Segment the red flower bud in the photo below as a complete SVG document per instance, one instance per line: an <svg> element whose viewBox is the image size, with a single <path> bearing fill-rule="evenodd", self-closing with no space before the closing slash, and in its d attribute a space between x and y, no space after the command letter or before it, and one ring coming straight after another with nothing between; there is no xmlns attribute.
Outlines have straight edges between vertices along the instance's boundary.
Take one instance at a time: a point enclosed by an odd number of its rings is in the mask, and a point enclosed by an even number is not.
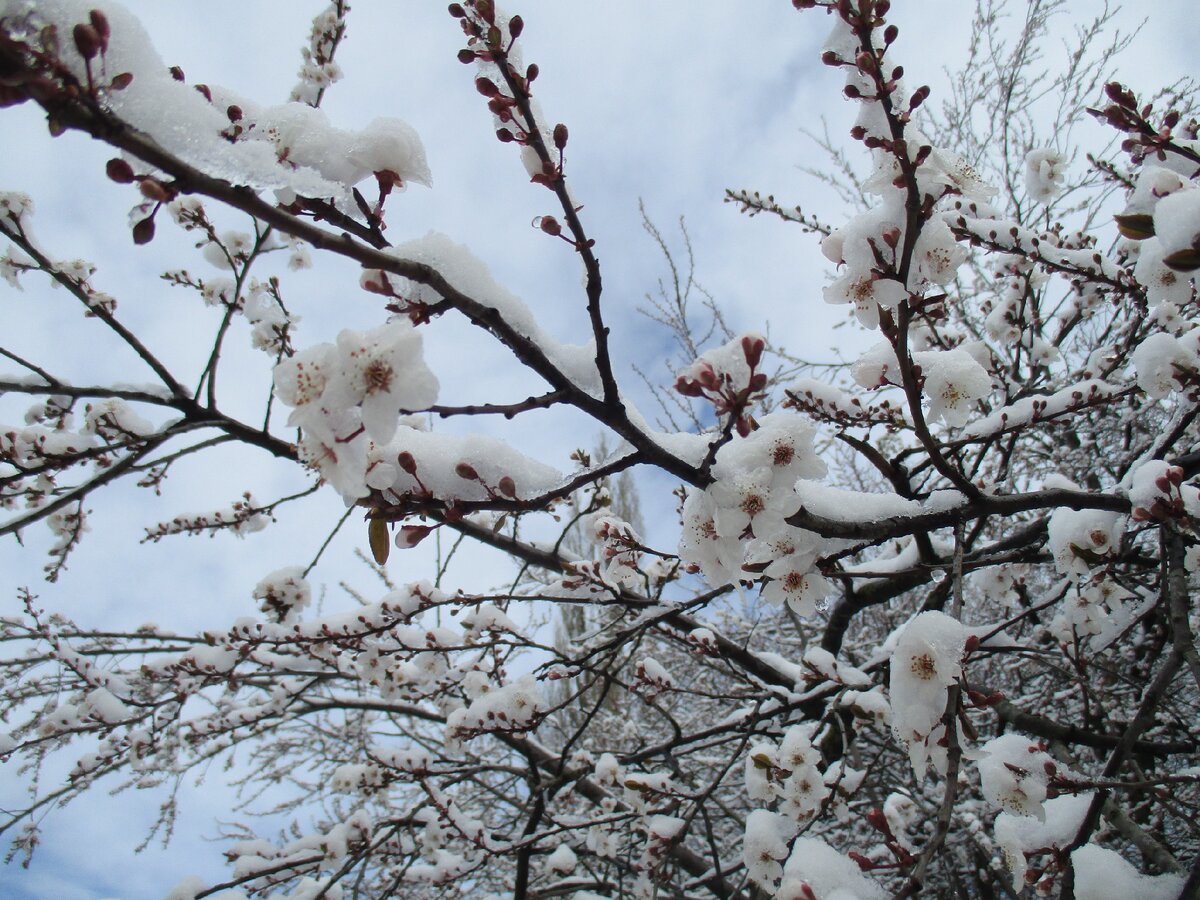
<svg viewBox="0 0 1200 900"><path fill-rule="evenodd" d="M100 39L101 51L106 51L111 33L111 29L108 21L103 12L97 9L94 9L89 12L89 20L98 35Z"/></svg>
<svg viewBox="0 0 1200 900"><path fill-rule="evenodd" d="M872 808L866 815L866 819L869 825L884 834L889 834L891 830L886 818L882 810L878 808Z"/></svg>
<svg viewBox="0 0 1200 900"><path fill-rule="evenodd" d="M448 12L452 17L461 19L465 17L466 13L463 7L458 3L451 3L448 8Z"/></svg>
<svg viewBox="0 0 1200 900"><path fill-rule="evenodd" d="M102 43L101 38L95 27L89 24L80 23L74 26L73 37L76 48L83 58L90 61L99 53Z"/></svg>
<svg viewBox="0 0 1200 900"><path fill-rule="evenodd" d="M475 82L476 89L479 93L487 97L491 97L496 96L499 92L498 87L491 81L484 77L478 77Z"/></svg>
<svg viewBox="0 0 1200 900"><path fill-rule="evenodd" d="M135 76L130 72L124 72L113 77L110 83L110 89L114 91L121 91L127 88L132 82Z"/></svg>
<svg viewBox="0 0 1200 900"><path fill-rule="evenodd" d="M530 83L537 79L540 70L536 64L530 64L526 72L526 82Z"/></svg>
<svg viewBox="0 0 1200 900"><path fill-rule="evenodd" d="M746 335L741 340L741 345L745 360L751 369L755 369L761 360L762 354L765 348L765 342L762 338L754 336Z"/></svg>
<svg viewBox="0 0 1200 900"><path fill-rule="evenodd" d="M458 51L457 58L462 64L469 64L474 62L476 58L474 51L465 48Z"/></svg>
<svg viewBox="0 0 1200 900"><path fill-rule="evenodd" d="M153 239L155 231L155 227L152 215L140 221L133 226L132 232L134 243L139 245L143 245L149 243Z"/></svg>
<svg viewBox="0 0 1200 900"><path fill-rule="evenodd" d="M561 226L553 216L543 216L538 219L538 227L544 232L553 236L558 236L561 232Z"/></svg>
<svg viewBox="0 0 1200 900"><path fill-rule="evenodd" d="M555 126L553 133L553 140L555 148L561 151L565 148L568 138L568 129L564 124L560 123Z"/></svg>
<svg viewBox="0 0 1200 900"><path fill-rule="evenodd" d="M106 165L106 173L110 179L118 183L126 184L134 182L135 174L129 163L122 159L118 158L113 158L108 161Z"/></svg>
<svg viewBox="0 0 1200 900"><path fill-rule="evenodd" d="M468 463L464 461L457 464L455 468L455 474L459 477L466 480L479 481L479 476L476 470Z"/></svg>
<svg viewBox="0 0 1200 900"><path fill-rule="evenodd" d="M509 22L509 31L510 35L513 40L517 39L523 31L524 24L522 18L518 15L513 15Z"/></svg>
<svg viewBox="0 0 1200 900"><path fill-rule="evenodd" d="M417 465L415 459L411 453L407 451L401 451L397 457L397 463L403 471L410 475L415 475L417 469Z"/></svg>
<svg viewBox="0 0 1200 900"><path fill-rule="evenodd" d="M182 82L186 80L184 71L178 65L170 67L169 71L173 79L177 81Z"/></svg>
<svg viewBox="0 0 1200 900"><path fill-rule="evenodd" d="M516 490L515 483L511 476L506 475L501 477L498 483L498 488L501 493L507 497L516 499Z"/></svg>

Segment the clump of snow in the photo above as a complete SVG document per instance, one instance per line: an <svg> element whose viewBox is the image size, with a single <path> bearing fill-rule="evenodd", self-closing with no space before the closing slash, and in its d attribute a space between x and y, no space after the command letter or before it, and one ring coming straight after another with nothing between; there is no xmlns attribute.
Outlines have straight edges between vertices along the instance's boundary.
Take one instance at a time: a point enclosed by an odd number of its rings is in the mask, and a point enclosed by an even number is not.
<svg viewBox="0 0 1200 900"><path fill-rule="evenodd" d="M880 900L887 896L879 885L863 873L856 863L839 853L819 838L803 836L795 840L784 870L783 881L776 896L790 900Z"/></svg>
<svg viewBox="0 0 1200 900"><path fill-rule="evenodd" d="M32 28L48 23L67 36L76 24L88 21L89 11L97 8L106 14L112 30L103 65L109 76L130 72L134 78L124 90L107 92L104 100L113 113L179 158L214 177L259 190L274 190L307 197L332 199L348 211L355 209L349 189L376 171L394 172L401 180L429 184L429 172L421 142L411 127L395 119L378 120L359 133L332 127L324 113L300 101L264 107L211 85L204 94L193 86L175 80L137 19L120 5L102 0L44 0L36 4ZM61 41L61 60L86 84L85 64L71 41ZM19 21L30 8L23 0L0 1L0 17Z"/></svg>
<svg viewBox="0 0 1200 900"><path fill-rule="evenodd" d="M1180 897L1186 878L1181 874L1143 875L1134 866L1115 851L1091 843L1072 851L1071 860L1075 873L1075 896L1081 900L1115 900L1135 897L1139 900L1175 900Z"/></svg>

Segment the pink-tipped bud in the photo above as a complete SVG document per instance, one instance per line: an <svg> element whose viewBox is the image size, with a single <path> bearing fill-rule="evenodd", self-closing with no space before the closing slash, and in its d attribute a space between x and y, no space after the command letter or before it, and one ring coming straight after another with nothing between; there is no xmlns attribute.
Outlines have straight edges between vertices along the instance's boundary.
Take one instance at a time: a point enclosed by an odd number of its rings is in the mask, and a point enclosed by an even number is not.
<svg viewBox="0 0 1200 900"><path fill-rule="evenodd" d="M395 540L396 548L403 549L409 549L414 547L427 537L435 528L432 526L422 526L406 525L398 529Z"/></svg>
<svg viewBox="0 0 1200 900"><path fill-rule="evenodd" d="M172 196L171 192L160 182L156 179L148 177L142 179L139 183L139 189L143 196L150 200L157 202L166 202L170 200Z"/></svg>

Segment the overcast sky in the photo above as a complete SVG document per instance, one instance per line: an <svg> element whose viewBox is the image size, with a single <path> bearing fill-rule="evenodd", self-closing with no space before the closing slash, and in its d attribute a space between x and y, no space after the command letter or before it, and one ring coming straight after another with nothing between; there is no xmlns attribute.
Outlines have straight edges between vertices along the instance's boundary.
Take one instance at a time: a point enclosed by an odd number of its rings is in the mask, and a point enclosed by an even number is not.
<svg viewBox="0 0 1200 900"><path fill-rule="evenodd" d="M828 268L809 235L764 217L749 220L721 201L725 187L758 189L831 217L838 212L832 196L799 168L822 163L802 131L828 117L834 134L845 134L851 110L839 97L840 78L817 60L829 23L822 13L797 14L786 1L530 0L510 9L525 18L524 57L542 69L535 90L548 121L568 124L567 173L603 267L608 315L625 383L652 418L654 410L627 368L632 362L660 376L668 341L636 312L666 268L639 222L639 199L670 241L684 215L694 244L698 277L720 303L734 331L766 328L789 351L830 360L850 330L830 331L846 312L820 300ZM421 133L433 175L433 189L416 186L391 203L388 237L396 243L438 229L467 245L564 341L588 339L576 254L529 226L535 216L553 211L549 193L530 184L513 148L498 143L471 70L454 60L463 38L441 2L355 1L340 59L346 78L329 92L324 108L336 125L355 129L379 115L403 117ZM0 543L0 613L14 611L16 588L30 584L48 609L62 609L86 625L131 626L150 619L177 628L219 627L254 610L250 592L263 573L309 560L343 509L331 490L262 535L138 543L143 527L176 514L223 506L248 488L262 501L299 483L295 472L278 473L263 455L229 455L174 475L161 499L121 488L92 498L92 533L57 586L40 583L47 536L31 528L24 547ZM93 283L119 298L119 312L170 359L192 365L218 320L193 297L164 287L159 273L186 266L201 275L217 274L166 227L148 248L132 247L125 218L133 193L103 179L103 162L114 154L72 135L51 141L35 108L3 109L0 189L30 192L36 204L35 232L53 256L94 260L100 269ZM0 870L0 898L155 898L190 872L214 881L224 877L212 822L234 818L214 776L212 785L188 790L180 833L170 848L132 856L162 797L151 792L96 796L47 818L44 844L29 871ZM182 66L190 81L220 84L263 104L288 96L317 2L141 0L127 4L142 18L166 62ZM95 344L98 325L80 321L63 293L32 277L21 295L0 284L0 314L6 341L69 377L149 381L149 376ZM443 384L442 402L513 401L540 387L511 367L503 353L462 326L428 330L429 359ZM971 16L966 0L895 0L894 17L903 30L896 52L912 84L945 85L941 66L962 60ZM334 265L284 283L285 295L304 318L295 337L299 346L331 340L342 327L367 327L383 321L377 298L360 291L353 267ZM1150 16L1121 73L1140 90L1192 73L1199 29L1191 0L1149 0L1140 9ZM592 445L600 433L579 420L547 415L533 434L511 436L563 470L571 448ZM314 579L329 586L332 605L342 578L368 588L370 576L352 555L366 540L358 520L332 546ZM252 411L267 385L261 361L247 350L230 359L230 400ZM671 542L670 501L664 482L647 480L650 538ZM468 556L455 584L481 589L504 578L503 560ZM392 563L401 581L428 576L428 556L415 553ZM0 767L0 805L18 804L18 776ZM0 422L20 422L24 402L0 396ZM1068 0L1070 16L1098 9L1093 0Z"/></svg>

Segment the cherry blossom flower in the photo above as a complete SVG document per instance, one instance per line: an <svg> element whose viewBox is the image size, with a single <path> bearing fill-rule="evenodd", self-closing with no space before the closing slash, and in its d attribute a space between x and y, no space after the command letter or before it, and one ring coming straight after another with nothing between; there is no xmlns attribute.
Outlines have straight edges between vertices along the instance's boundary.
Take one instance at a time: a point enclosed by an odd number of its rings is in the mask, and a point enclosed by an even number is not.
<svg viewBox="0 0 1200 900"><path fill-rule="evenodd" d="M1051 148L1040 148L1030 151L1025 158L1025 170L1026 188L1031 198L1038 202L1047 203L1062 191L1065 174L1065 161L1059 152Z"/></svg>
<svg viewBox="0 0 1200 900"><path fill-rule="evenodd" d="M337 338L337 361L322 398L324 403L332 407L361 406L363 424L371 438L385 443L393 437L397 428L401 409L420 410L437 401L438 382L421 357L421 337L414 327L404 319L397 319L367 333L346 329Z"/></svg>

